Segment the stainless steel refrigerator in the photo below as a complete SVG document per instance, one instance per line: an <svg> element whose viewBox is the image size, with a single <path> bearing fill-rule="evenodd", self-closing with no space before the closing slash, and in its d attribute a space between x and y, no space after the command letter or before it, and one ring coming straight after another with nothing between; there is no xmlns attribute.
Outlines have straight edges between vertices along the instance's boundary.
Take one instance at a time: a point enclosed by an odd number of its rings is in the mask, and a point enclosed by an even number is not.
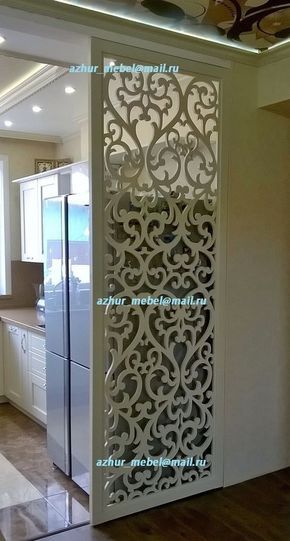
<svg viewBox="0 0 290 541"><path fill-rule="evenodd" d="M90 332L90 246L89 223L89 197L87 193L46 199L43 208L44 272L47 378L47 443L48 453L55 465L74 480L80 487L89 492L89 383L90 373L89 366Z"/></svg>

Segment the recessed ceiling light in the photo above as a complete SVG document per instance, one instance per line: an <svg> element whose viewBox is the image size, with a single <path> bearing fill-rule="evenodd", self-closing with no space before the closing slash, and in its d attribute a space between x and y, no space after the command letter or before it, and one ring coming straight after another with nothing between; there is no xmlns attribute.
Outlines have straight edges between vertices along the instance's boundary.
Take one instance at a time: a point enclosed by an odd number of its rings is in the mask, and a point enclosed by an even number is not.
<svg viewBox="0 0 290 541"><path fill-rule="evenodd" d="M13 123L13 122L9 120L5 120L4 123L5 126L7 127L11 127Z"/></svg>
<svg viewBox="0 0 290 541"><path fill-rule="evenodd" d="M6 38L1 35L0 36L0 44L4 43L6 40Z"/></svg>
<svg viewBox="0 0 290 541"><path fill-rule="evenodd" d="M65 89L65 93L70 94L72 94L77 90L71 86L66 86Z"/></svg>
<svg viewBox="0 0 290 541"><path fill-rule="evenodd" d="M34 105L32 108L33 112L37 113L41 111L42 111L42 107L38 106L39 105Z"/></svg>

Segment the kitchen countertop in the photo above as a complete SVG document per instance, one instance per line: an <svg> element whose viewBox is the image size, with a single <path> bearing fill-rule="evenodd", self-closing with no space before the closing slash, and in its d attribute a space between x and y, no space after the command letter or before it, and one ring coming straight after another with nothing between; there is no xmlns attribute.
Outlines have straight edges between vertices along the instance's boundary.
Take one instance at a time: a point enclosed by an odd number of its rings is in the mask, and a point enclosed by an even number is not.
<svg viewBox="0 0 290 541"><path fill-rule="evenodd" d="M45 336L45 329L38 326L38 324L43 322L38 317L37 312L32 306L28 308L20 308L0 309L0 319L4 322L20 326L39 333Z"/></svg>

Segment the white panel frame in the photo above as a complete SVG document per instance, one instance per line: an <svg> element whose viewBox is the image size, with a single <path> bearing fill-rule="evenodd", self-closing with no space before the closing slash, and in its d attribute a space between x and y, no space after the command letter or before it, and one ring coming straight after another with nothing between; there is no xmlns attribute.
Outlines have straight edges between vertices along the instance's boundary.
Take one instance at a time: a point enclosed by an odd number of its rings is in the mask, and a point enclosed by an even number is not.
<svg viewBox="0 0 290 541"><path fill-rule="evenodd" d="M229 75L226 70L215 66L205 66L186 59L155 53L150 53L143 49L132 48L119 43L92 38L91 43L91 64L102 66L103 56L117 55L132 59L132 62L158 64L165 62L172 65L179 65L181 69L191 73L200 73L219 80L221 84L220 99L223 121L220 125L219 142L218 192L217 242L216 255L217 266L216 281L215 363L214 382L215 404L214 413L215 443L213 470L216 474L207 480L202 479L181 487L149 496L145 504L143 498L137 498L106 509L103 498L103 470L95 466L96 459L104 457L104 418L103 414L104 394L104 311L96 307L95 298L104 296L103 286L104 280L103 272L104 234L103 213L104 209L103 196L103 92L102 75L91 75L90 94L90 140L91 172L92 222L91 226L92 236L92 335L91 420L92 431L91 452L91 522L95 525L126 515L215 488L223 486L223 433L224 395L225 317L226 247L227 200L227 143L228 119L225 113L228 99Z"/></svg>

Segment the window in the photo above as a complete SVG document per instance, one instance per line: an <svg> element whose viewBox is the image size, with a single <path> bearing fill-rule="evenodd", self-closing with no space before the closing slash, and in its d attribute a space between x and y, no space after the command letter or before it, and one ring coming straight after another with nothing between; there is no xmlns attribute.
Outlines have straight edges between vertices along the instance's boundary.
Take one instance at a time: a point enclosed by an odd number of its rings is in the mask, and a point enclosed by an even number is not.
<svg viewBox="0 0 290 541"><path fill-rule="evenodd" d="M9 187L8 164L8 157L0 154L0 295L6 295L11 294L11 269L10 246L10 224L9 201Z"/></svg>

